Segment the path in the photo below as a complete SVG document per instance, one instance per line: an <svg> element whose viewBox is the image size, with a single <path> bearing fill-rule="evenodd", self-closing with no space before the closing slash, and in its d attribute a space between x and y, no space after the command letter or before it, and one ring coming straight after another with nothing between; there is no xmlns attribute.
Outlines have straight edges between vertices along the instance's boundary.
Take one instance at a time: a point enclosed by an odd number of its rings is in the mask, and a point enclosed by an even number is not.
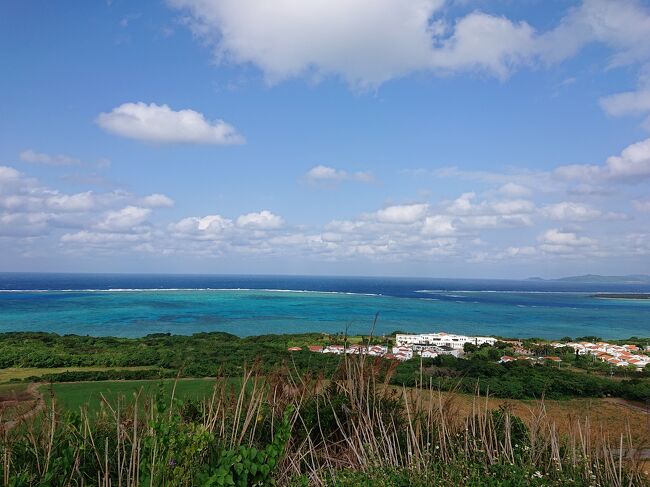
<svg viewBox="0 0 650 487"><path fill-rule="evenodd" d="M34 401L34 405L31 409L11 420L0 424L0 430L7 432L12 429L22 422L34 416L45 408L45 402L42 394L40 390L41 383L30 383L26 390L32 397Z"/></svg>

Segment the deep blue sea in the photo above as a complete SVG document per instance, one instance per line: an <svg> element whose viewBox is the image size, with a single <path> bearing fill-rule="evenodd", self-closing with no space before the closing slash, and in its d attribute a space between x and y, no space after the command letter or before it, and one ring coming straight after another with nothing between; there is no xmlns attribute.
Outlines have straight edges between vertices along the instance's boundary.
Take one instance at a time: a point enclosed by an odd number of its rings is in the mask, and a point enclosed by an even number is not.
<svg viewBox="0 0 650 487"><path fill-rule="evenodd" d="M177 275L58 274L0 273L0 331L45 331L66 334L133 337L162 332L182 334L211 331L222 331L242 336L276 333L327 332L369 333L375 315L379 313L375 334L401 330L418 333L438 331L518 337L556 338L595 335L605 338L621 338L650 335L650 300L617 300L594 298L593 292L650 292L650 285L596 284L538 281L349 277Z"/></svg>

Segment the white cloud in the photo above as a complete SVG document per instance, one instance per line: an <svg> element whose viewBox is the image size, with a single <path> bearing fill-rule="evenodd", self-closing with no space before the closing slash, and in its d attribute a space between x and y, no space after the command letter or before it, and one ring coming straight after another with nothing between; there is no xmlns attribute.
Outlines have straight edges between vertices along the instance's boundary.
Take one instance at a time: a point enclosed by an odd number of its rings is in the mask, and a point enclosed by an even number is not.
<svg viewBox="0 0 650 487"><path fill-rule="evenodd" d="M628 115L646 115L650 113L650 80L647 80L644 86L635 91L620 93L601 98L599 101L601 106L608 114L618 117ZM650 116L647 116L641 125L645 130L650 131ZM645 69L650 72L650 64L648 64Z"/></svg>
<svg viewBox="0 0 650 487"><path fill-rule="evenodd" d="M639 179L644 179L650 177L650 138L643 141L630 145L623 150L620 156L612 156L607 159L605 169L607 176L616 179L625 179L633 181Z"/></svg>
<svg viewBox="0 0 650 487"><path fill-rule="evenodd" d="M506 215L529 214L535 211L535 205L531 201L520 199L497 201L489 203L489 207L498 215Z"/></svg>
<svg viewBox="0 0 650 487"><path fill-rule="evenodd" d="M504 254L509 257L526 256L531 256L537 254L537 249L532 246L526 246L522 247L509 247L505 249Z"/></svg>
<svg viewBox="0 0 650 487"><path fill-rule="evenodd" d="M17 180L21 177L21 173L13 168L6 166L0 166L0 184L6 183L13 182Z"/></svg>
<svg viewBox="0 0 650 487"><path fill-rule="evenodd" d="M596 209L584 203L566 202L537 205L532 201L514 196L523 192L518 188L501 189L507 182L499 181L495 189L479 194L465 193L453 200L391 205L377 210L364 212L345 220L334 220L325 225L292 225L267 209L228 218L217 214L182 218L172 222L159 222L154 210L174 203L167 196L157 193L141 196L123 192L98 193L90 191L69 194L47 187L12 168L0 166L0 239L17 249L25 249L27 245L42 246L40 250L74 256L84 252L93 255L139 255L149 253L161 257L168 256L206 258L224 257L287 258L318 262L349 262L374 261L381 264L392 263L473 262L486 264L513 259L523 262L553 258L590 259L605 255L643 257L650 255L650 247L636 230L646 224L644 199L637 199L635 221L621 221L611 228L607 220L620 217L604 208ZM598 218L603 224L545 230L534 225L540 215L568 222L584 222ZM635 187L623 187L631 193Z"/></svg>
<svg viewBox="0 0 650 487"><path fill-rule="evenodd" d="M511 197L516 197L527 196L531 194L531 190L527 187L513 182L509 182L502 185L498 190L498 192L506 196Z"/></svg>
<svg viewBox="0 0 650 487"><path fill-rule="evenodd" d="M119 210L115 210L107 212L101 221L96 226L98 230L109 232L114 232L129 231L144 223L151 213L151 209L147 208L138 207L130 205Z"/></svg>
<svg viewBox="0 0 650 487"><path fill-rule="evenodd" d="M547 205L541 209L541 213L547 218L560 221L590 221L598 219L602 216L602 212L596 209L584 204L572 202L561 202L555 204Z"/></svg>
<svg viewBox="0 0 650 487"><path fill-rule="evenodd" d="M244 143L244 139L232 126L221 120L208 121L203 114L189 109L175 111L167 105L148 104L140 103L125 103L115 108L110 112L100 114L96 120L99 126L110 133L129 138L151 142L166 143L218 144L223 145Z"/></svg>
<svg viewBox="0 0 650 487"><path fill-rule="evenodd" d="M602 107L607 113L613 116L620 116L634 114L642 114L650 111L650 89L646 90L642 90L620 93L604 97L599 100Z"/></svg>
<svg viewBox="0 0 650 487"><path fill-rule="evenodd" d="M437 39L438 45L431 53L430 68L454 71L461 70L484 70L498 77L506 78L514 67L531 62L536 50L535 35L534 29L524 21L515 23L504 17L499 17L479 12L474 12L457 21L453 33L449 38Z"/></svg>
<svg viewBox="0 0 650 487"><path fill-rule="evenodd" d="M444 0L414 0L407 2L395 0L282 0L271 2L263 0L168 0L169 5L189 11L193 33L214 43L216 58L231 60L238 63L252 63L261 68L271 82L313 72L340 75L353 85L377 85L386 80L429 66L431 53L431 31L430 18L443 4Z"/></svg>
<svg viewBox="0 0 650 487"><path fill-rule="evenodd" d="M168 228L178 236L187 236L202 239L211 239L223 234L233 226L232 220L223 217L219 215L208 215L203 217L188 217L183 219L176 223L170 225Z"/></svg>
<svg viewBox="0 0 650 487"><path fill-rule="evenodd" d="M453 223L453 219L451 217L442 215L436 215L432 216L428 216L425 220L422 229L422 233L426 235L440 237L452 236L456 234L457 230Z"/></svg>
<svg viewBox="0 0 650 487"><path fill-rule="evenodd" d="M60 241L67 244L98 245L111 247L117 244L132 244L149 238L150 234L129 233L94 232L86 230L73 233L66 233L62 235Z"/></svg>
<svg viewBox="0 0 650 487"><path fill-rule="evenodd" d="M564 254L577 252L586 247L593 247L597 242L589 237L579 236L573 232L557 229L549 229L538 237L540 244L540 249L546 252Z"/></svg>
<svg viewBox="0 0 650 487"><path fill-rule="evenodd" d="M373 216L380 222L385 223L410 224L423 219L428 211L428 204L411 204L409 205L393 205L377 211Z"/></svg>
<svg viewBox="0 0 650 487"><path fill-rule="evenodd" d="M309 182L320 183L325 183L338 182L347 180L367 183L374 182L374 178L370 172L360 172L348 173L347 171L333 168L328 166L318 165L313 167L306 173L305 177Z"/></svg>
<svg viewBox="0 0 650 487"><path fill-rule="evenodd" d="M477 197L474 192L464 193L458 198L450 202L446 205L446 211L453 215L464 216L490 216L501 217L532 214L535 210L535 205L531 201L522 199L509 199L503 200L474 202Z"/></svg>
<svg viewBox="0 0 650 487"><path fill-rule="evenodd" d="M254 212L239 216L236 221L237 226L246 228L250 228L264 230L276 229L282 227L284 224L284 220L279 216L274 214L267 210L263 210L260 212Z"/></svg>
<svg viewBox="0 0 650 487"><path fill-rule="evenodd" d="M20 159L26 162L35 163L39 163L47 165L58 166L75 165L82 163L79 159L69 156L63 154L53 155L45 153L40 153L36 152L31 149L23 150L19 155Z"/></svg>
<svg viewBox="0 0 650 487"><path fill-rule="evenodd" d="M19 237L39 236L49 233L50 229L49 225L50 215L41 212L33 213L17 212L19 213L0 213L0 236Z"/></svg>
<svg viewBox="0 0 650 487"><path fill-rule="evenodd" d="M161 208L165 207L169 208L174 206L174 201L170 198L164 194L154 193L143 198L138 202L141 206L149 208Z"/></svg>
<svg viewBox="0 0 650 487"><path fill-rule="evenodd" d="M264 0L167 0L170 5L187 13L185 20L196 36L213 45L217 60L257 65L272 82L302 75L336 75L357 86L376 86L388 80L418 71L447 72L478 70L503 78L520 66L557 63L571 57L591 43L603 44L611 50L610 67L649 60L650 15L642 3L631 0L585 0L578 6L570 9L555 27L541 33L524 21L517 21L483 12L475 11L449 21L443 0L310 0L281 0L270 3Z"/></svg>
<svg viewBox="0 0 650 487"><path fill-rule="evenodd" d="M53 210L79 212L91 210L96 204L94 196L92 192L89 191L70 195L62 194L56 194L45 199L45 203L47 207Z"/></svg>
<svg viewBox="0 0 650 487"><path fill-rule="evenodd" d="M607 159L604 165L571 165L558 167L555 171L555 175L563 179L572 180L579 180L588 182L608 180L631 183L636 183L645 179L650 178L650 138L630 145L623 150L619 156L612 156Z"/></svg>

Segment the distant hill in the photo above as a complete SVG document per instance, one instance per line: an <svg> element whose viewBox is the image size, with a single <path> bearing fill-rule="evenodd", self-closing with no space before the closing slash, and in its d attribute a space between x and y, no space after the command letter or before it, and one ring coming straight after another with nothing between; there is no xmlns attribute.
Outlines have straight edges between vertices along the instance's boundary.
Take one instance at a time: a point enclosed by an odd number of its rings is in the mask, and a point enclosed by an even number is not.
<svg viewBox="0 0 650 487"><path fill-rule="evenodd" d="M608 283L631 284L650 284L650 275L639 274L619 276L606 276L590 274L585 275L564 277L556 279L547 279L547 281L569 282L584 283ZM538 277L533 277L528 280L543 280Z"/></svg>

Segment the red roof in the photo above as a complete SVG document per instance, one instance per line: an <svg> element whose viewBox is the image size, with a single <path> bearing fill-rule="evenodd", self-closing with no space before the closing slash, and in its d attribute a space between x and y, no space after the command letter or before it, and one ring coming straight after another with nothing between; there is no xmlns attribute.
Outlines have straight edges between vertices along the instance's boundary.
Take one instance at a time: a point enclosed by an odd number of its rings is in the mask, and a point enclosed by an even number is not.
<svg viewBox="0 0 650 487"><path fill-rule="evenodd" d="M289 346L288 351L301 351L302 349L303 348L299 347L295 346L297 347L290 347Z"/></svg>
<svg viewBox="0 0 650 487"><path fill-rule="evenodd" d="M324 349L323 348L322 346L315 346L311 345L313 346L308 346L309 351L314 352L320 352Z"/></svg>

